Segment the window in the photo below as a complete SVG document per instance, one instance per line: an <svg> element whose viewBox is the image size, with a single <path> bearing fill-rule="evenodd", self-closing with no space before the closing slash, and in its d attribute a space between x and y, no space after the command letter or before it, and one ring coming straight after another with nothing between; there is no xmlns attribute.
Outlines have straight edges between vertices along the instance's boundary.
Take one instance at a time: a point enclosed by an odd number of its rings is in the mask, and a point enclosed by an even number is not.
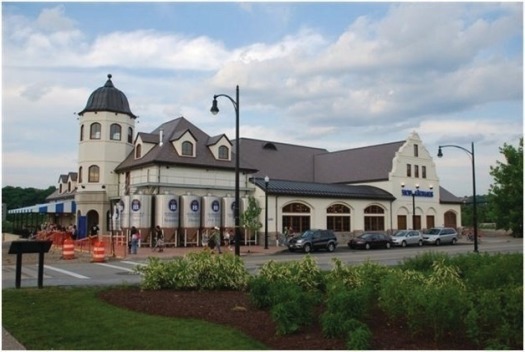
<svg viewBox="0 0 525 352"><path fill-rule="evenodd" d="M427 166L422 166L422 171L421 169L422 173L422 178L426 179L427 178L426 167Z"/></svg>
<svg viewBox="0 0 525 352"><path fill-rule="evenodd" d="M283 212L290 213L310 213L310 208L307 206L300 203L292 203L284 207L283 208Z"/></svg>
<svg viewBox="0 0 525 352"><path fill-rule="evenodd" d="M68 192L71 192L71 181L69 181L68 184Z"/></svg>
<svg viewBox="0 0 525 352"><path fill-rule="evenodd" d="M229 160L229 148L225 146L220 146L218 151L218 155L219 159L228 160Z"/></svg>
<svg viewBox="0 0 525 352"><path fill-rule="evenodd" d="M350 208L342 204L335 204L327 208L327 229L338 232L346 232L350 231L350 225L351 221L350 214Z"/></svg>
<svg viewBox="0 0 525 352"><path fill-rule="evenodd" d="M93 165L89 167L88 178L88 182L92 183L99 182L99 168L97 165Z"/></svg>
<svg viewBox="0 0 525 352"><path fill-rule="evenodd" d="M406 176L409 177L411 177L411 164L407 164L406 172Z"/></svg>
<svg viewBox="0 0 525 352"><path fill-rule="evenodd" d="M418 157L418 145L416 144L414 144L414 156L417 157Z"/></svg>
<svg viewBox="0 0 525 352"><path fill-rule="evenodd" d="M112 140L116 140L120 141L121 139L121 126L118 124L112 124L110 127L110 139Z"/></svg>
<svg viewBox="0 0 525 352"><path fill-rule="evenodd" d="M83 141L84 129L84 125L81 125L80 132L80 141Z"/></svg>
<svg viewBox="0 0 525 352"><path fill-rule="evenodd" d="M384 231L385 227L384 210L378 206L374 205L366 208L365 209L364 223L365 231Z"/></svg>
<svg viewBox="0 0 525 352"><path fill-rule="evenodd" d="M182 155L185 156L193 156L193 143L189 142L190 141L186 141L182 143Z"/></svg>
<svg viewBox="0 0 525 352"><path fill-rule="evenodd" d="M90 127L90 139L100 139L101 137L101 127L100 123L92 123Z"/></svg>
<svg viewBox="0 0 525 352"><path fill-rule="evenodd" d="M415 178L419 178L419 167L418 165L414 165L414 176Z"/></svg>
<svg viewBox="0 0 525 352"><path fill-rule="evenodd" d="M128 143L133 143L133 130L130 126L128 129Z"/></svg>
<svg viewBox="0 0 525 352"><path fill-rule="evenodd" d="M81 183L82 183L82 173L83 169L81 165L79 168L78 175L78 182Z"/></svg>
<svg viewBox="0 0 525 352"><path fill-rule="evenodd" d="M137 144L139 145L136 145L135 150L135 158L137 159L141 158L141 144Z"/></svg>

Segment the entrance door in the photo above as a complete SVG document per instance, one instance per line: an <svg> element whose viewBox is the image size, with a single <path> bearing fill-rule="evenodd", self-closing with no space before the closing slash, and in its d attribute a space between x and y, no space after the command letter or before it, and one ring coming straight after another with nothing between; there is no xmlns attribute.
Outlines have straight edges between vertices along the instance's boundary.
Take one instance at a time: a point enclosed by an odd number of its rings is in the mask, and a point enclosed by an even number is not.
<svg viewBox="0 0 525 352"><path fill-rule="evenodd" d="M406 215L398 215L397 220L398 228L399 230L403 230L407 229L407 219Z"/></svg>

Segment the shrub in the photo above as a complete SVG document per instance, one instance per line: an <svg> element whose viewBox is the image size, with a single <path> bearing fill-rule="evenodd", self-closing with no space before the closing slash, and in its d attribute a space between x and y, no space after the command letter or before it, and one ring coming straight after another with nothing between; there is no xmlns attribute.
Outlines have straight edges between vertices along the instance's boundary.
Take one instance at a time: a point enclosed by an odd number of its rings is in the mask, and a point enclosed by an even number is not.
<svg viewBox="0 0 525 352"><path fill-rule="evenodd" d="M168 261L161 261L157 258L149 258L147 266L139 266L135 269L142 277L141 288L148 290L169 289L188 289L215 290L222 289L245 290L248 281L249 275L245 268L243 261L237 256L227 253L219 256L205 250L205 251L189 253L183 257Z"/></svg>
<svg viewBox="0 0 525 352"><path fill-rule="evenodd" d="M274 282L281 281L293 283L306 290L311 291L316 291L322 289L324 286L324 278L314 258L309 254L307 254L299 261L280 263L271 260L265 263L261 268L258 275L270 282Z"/></svg>
<svg viewBox="0 0 525 352"><path fill-rule="evenodd" d="M360 322L356 320L350 320L347 324L353 328L349 330L347 337L347 341L346 345L349 350L368 350L370 347L370 341L372 337L372 334L369 328L365 324Z"/></svg>
<svg viewBox="0 0 525 352"><path fill-rule="evenodd" d="M304 290L295 284L282 282L278 285L274 283L273 288L278 288L271 291L275 298L275 302L270 310L271 317L276 324L276 332L279 336L293 333L297 331L303 326L307 326L313 322L314 314L314 309L320 301L315 292Z"/></svg>

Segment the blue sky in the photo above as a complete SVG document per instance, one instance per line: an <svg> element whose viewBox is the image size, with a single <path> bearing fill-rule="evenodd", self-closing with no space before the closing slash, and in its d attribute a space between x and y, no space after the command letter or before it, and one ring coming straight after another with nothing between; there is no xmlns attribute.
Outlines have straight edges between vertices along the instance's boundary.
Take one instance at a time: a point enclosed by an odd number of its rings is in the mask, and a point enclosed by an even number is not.
<svg viewBox="0 0 525 352"><path fill-rule="evenodd" d="M486 194L492 181L488 169L502 158L499 149L505 142L516 146L523 133L523 5L519 2L487 3L325 3L267 2L189 3L90 3L2 2L2 185L43 188L56 184L59 176L77 169L78 123L75 113L83 109L91 92L104 84L108 73L112 73L115 86L127 95L133 113L139 116L138 131L149 132L165 121L184 116L210 135L224 133L234 139L234 109L227 100L219 101L221 113L214 117L209 111L214 93L234 96L236 84L240 86L241 136L323 148L333 151L403 140L414 130L418 133L428 151L435 156L439 144L457 144L469 149L473 140L476 148L477 193ZM469 155L459 150L446 148L444 158L435 158L441 185L459 196L470 195L472 188Z"/></svg>

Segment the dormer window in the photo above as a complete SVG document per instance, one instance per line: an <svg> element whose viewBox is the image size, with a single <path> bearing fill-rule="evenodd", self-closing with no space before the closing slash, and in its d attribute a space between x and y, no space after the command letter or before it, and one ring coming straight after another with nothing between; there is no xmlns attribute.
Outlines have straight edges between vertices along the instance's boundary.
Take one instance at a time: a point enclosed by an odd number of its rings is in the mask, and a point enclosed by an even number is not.
<svg viewBox="0 0 525 352"><path fill-rule="evenodd" d="M71 192L71 181L69 181L68 184L68 192Z"/></svg>
<svg viewBox="0 0 525 352"><path fill-rule="evenodd" d="M268 150L275 150L276 152L277 148L274 143L268 142L263 146L263 149Z"/></svg>
<svg viewBox="0 0 525 352"><path fill-rule="evenodd" d="M188 141L184 141L182 144L182 155L185 156L194 156L193 149L194 148L193 143L192 143Z"/></svg>
<svg viewBox="0 0 525 352"><path fill-rule="evenodd" d="M135 151L135 158L137 159L141 158L141 152L142 146L143 145L139 144L137 146L136 144Z"/></svg>
<svg viewBox="0 0 525 352"><path fill-rule="evenodd" d="M218 155L219 159L225 160L229 160L230 159L229 152L229 148L225 146L220 146L218 150Z"/></svg>
<svg viewBox="0 0 525 352"><path fill-rule="evenodd" d="M101 137L101 127L100 123L92 123L90 127L90 139L100 139Z"/></svg>
<svg viewBox="0 0 525 352"><path fill-rule="evenodd" d="M110 139L120 141L121 139L121 126L118 124L112 124L110 127Z"/></svg>

